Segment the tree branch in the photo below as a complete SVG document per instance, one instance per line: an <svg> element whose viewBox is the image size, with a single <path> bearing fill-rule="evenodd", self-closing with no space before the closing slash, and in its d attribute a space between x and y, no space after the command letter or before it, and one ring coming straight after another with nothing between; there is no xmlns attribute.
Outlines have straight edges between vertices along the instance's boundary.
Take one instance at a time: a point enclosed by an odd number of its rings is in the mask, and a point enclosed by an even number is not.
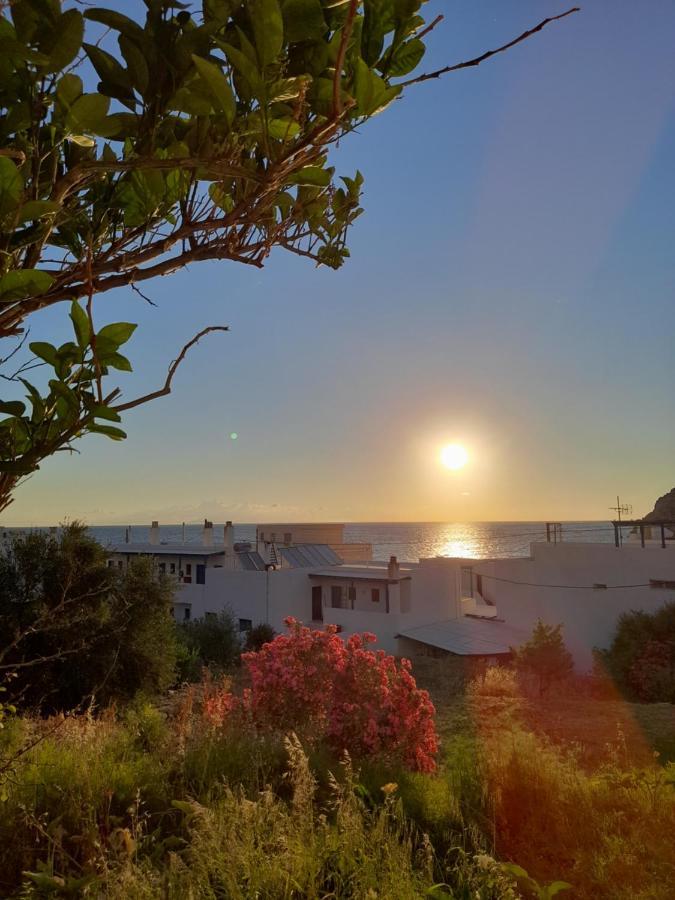
<svg viewBox="0 0 675 900"><path fill-rule="evenodd" d="M546 18L536 26L524 32L516 38L494 50L487 51L480 56L473 59L445 67L436 71L424 74L400 83L396 85L404 88L414 84L441 77L445 74L463 69L477 66L488 59L511 48L516 45L526 40L543 29L547 25L580 11L580 7L574 7L561 14Z"/></svg>
<svg viewBox="0 0 675 900"><path fill-rule="evenodd" d="M343 28L335 66L335 73L333 83L333 119L338 120L342 113L341 85L343 69L348 45L352 32L357 10L359 4L359 0L351 0L350 5Z"/></svg>
<svg viewBox="0 0 675 900"><path fill-rule="evenodd" d="M116 412L120 412L131 409L171 393L172 380L176 371L190 349L199 342L200 339L209 333L218 331L225 332L229 331L229 326L208 326L192 338L182 349L179 355L170 365L164 386L156 391L140 397L128 402L112 407Z"/></svg>

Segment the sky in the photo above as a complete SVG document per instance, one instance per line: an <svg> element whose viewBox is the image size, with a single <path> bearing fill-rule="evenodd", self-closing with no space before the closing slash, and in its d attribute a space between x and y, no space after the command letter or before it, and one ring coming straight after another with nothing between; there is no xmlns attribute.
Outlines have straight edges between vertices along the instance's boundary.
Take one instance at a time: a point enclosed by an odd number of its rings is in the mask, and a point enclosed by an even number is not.
<svg viewBox="0 0 675 900"><path fill-rule="evenodd" d="M261 272L232 262L203 263L145 286L157 309L125 289L98 299L98 320L140 323L128 349L135 371L119 380L129 398L164 382L167 365L190 336L209 323L229 324L231 333L206 337L177 373L171 396L124 415L128 440L119 444L94 435L79 441L77 455L59 454L19 488L3 524L49 524L76 517L93 524L211 519L218 521L486 521L607 519L617 494L641 516L675 483L675 203L675 5L668 0L639 3L586 0L581 11L481 66L417 86L341 145L333 160L339 173L364 172L364 212L350 234L351 259L338 273L277 250ZM468 58L503 43L545 17L568 8L558 0L458 0L427 3L425 17L446 16L430 36L422 71ZM30 339L66 340L69 325L66 305L36 315ZM438 462L442 446L457 442L467 448L469 463L456 472Z"/></svg>

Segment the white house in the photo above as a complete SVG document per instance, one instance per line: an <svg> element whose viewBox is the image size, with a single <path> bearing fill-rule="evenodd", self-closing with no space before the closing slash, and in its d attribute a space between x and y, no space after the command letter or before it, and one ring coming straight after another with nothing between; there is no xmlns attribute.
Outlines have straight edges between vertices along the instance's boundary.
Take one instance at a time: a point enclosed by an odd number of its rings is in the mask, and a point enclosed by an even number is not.
<svg viewBox="0 0 675 900"><path fill-rule="evenodd" d="M344 636L361 631L374 632L382 649L404 655L449 653L467 657L501 657L528 638L538 618L551 625L562 623L566 642L580 671L591 668L593 648L609 646L619 615L633 609L653 611L675 597L675 545L658 526L653 535L615 545L599 543L565 543L558 528L549 531L550 542L532 543L528 557L477 559L435 557L400 565L394 556L387 562L344 563L327 543L295 543L270 526L258 527L258 549L235 550L228 524L223 545L216 548L207 533L203 544L126 544L115 547L109 563L119 565L136 554L153 555L159 569L176 576L179 583L174 612L178 619L199 617L228 608L244 630L264 621L280 632L288 615L318 627L329 623L337 625ZM304 525L296 537L336 537ZM268 536L276 549L275 562L269 562Z"/></svg>

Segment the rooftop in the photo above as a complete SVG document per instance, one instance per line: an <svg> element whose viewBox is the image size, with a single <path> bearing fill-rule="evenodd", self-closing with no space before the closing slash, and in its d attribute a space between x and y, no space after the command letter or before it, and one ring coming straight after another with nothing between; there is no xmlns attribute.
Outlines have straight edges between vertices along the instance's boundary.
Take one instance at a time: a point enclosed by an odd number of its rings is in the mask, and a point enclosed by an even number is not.
<svg viewBox="0 0 675 900"><path fill-rule="evenodd" d="M527 631L511 626L504 622L493 619L479 619L466 616L455 620L448 620L416 627L400 632L399 636L411 639L461 656L505 655L509 653L512 646L518 646L528 639L529 635Z"/></svg>
<svg viewBox="0 0 675 900"><path fill-rule="evenodd" d="M163 555L180 556L206 556L223 555L225 551L224 546L207 546L196 543L165 543L155 544L154 543L129 543L115 544L110 547L111 552L123 554Z"/></svg>
<svg viewBox="0 0 675 900"><path fill-rule="evenodd" d="M326 578L330 578L344 580L354 580L375 581L393 583L412 578L410 570L400 569L400 573L398 577L394 578L389 577L387 566L378 567L372 566L349 566L342 565L327 569L318 569L309 573L309 577Z"/></svg>

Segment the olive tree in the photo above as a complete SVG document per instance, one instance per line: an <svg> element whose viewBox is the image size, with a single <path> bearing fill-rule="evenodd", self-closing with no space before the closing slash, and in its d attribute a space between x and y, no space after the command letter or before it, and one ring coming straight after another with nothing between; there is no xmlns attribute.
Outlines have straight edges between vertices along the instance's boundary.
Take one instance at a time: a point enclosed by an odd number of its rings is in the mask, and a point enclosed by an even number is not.
<svg viewBox="0 0 675 900"><path fill-rule="evenodd" d="M425 53L425 38L442 17L425 24L422 0L205 0L199 3L145 0L145 20L129 18L113 8L53 0L0 0L0 337L9 339L2 363L12 394L0 407L0 511L10 503L14 487L46 458L89 432L120 440L126 436L119 426L122 412L170 392L175 369L201 336L226 326L212 326L190 340L171 364L164 385L148 395L123 400L113 370L131 371L131 362L120 351L136 327L124 321L97 327L93 297L124 286L139 292L143 283L200 260L229 260L260 268L275 247L337 269L349 255L346 232L360 213L361 174L337 177L328 157L332 145L382 111L411 86L455 70L475 66L577 10L549 18L496 50L437 71L414 74ZM62 345L26 341L27 321L34 312L67 302L74 336ZM29 374L40 367L37 383Z"/></svg>

